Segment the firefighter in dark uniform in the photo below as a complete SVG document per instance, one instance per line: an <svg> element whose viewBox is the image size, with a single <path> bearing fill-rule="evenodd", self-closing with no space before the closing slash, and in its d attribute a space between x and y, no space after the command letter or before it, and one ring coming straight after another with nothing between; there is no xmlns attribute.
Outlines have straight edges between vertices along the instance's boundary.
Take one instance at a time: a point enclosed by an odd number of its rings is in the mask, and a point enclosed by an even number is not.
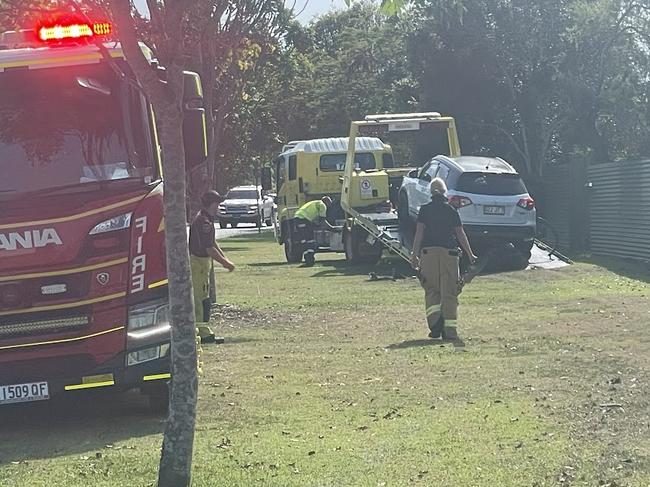
<svg viewBox="0 0 650 487"><path fill-rule="evenodd" d="M201 199L202 208L193 221L190 228L189 244L191 271L194 296L194 307L197 333L203 343L223 342L223 338L218 340L209 326L211 304L210 299L210 275L213 259L231 272L235 269L235 265L226 257L216 242L214 220L218 213L219 204L225 199L216 191L212 190L205 193Z"/></svg>
<svg viewBox="0 0 650 487"><path fill-rule="evenodd" d="M438 338L442 336L455 337L456 331L459 283L459 258L458 243L473 264L476 260L464 230L457 210L449 204L445 195L447 190L445 182L439 178L435 178L430 185L432 201L421 207L418 216L412 259L413 268L420 271L420 281L425 293L425 307L428 326L430 330L429 337Z"/></svg>

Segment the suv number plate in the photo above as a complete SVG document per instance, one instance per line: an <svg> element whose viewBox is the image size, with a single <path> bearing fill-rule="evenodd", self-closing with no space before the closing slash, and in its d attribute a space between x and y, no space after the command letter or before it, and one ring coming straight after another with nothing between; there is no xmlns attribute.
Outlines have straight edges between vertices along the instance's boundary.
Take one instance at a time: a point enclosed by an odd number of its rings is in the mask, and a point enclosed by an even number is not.
<svg viewBox="0 0 650 487"><path fill-rule="evenodd" d="M505 215L505 206L484 206L483 211L484 209L484 214L493 215Z"/></svg>
<svg viewBox="0 0 650 487"><path fill-rule="evenodd" d="M49 390L47 382L37 382L33 383L29 383L9 385L0 385L0 405L4 404L45 400L49 399Z"/></svg>

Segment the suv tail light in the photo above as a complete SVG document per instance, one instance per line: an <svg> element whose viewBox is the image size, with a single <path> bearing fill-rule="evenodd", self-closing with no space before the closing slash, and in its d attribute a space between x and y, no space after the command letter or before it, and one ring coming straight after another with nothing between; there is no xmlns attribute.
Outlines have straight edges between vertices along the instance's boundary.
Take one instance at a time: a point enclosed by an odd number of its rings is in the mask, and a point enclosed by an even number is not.
<svg viewBox="0 0 650 487"><path fill-rule="evenodd" d="M535 202L531 197L527 197L527 198L520 199L516 205L520 207L527 210L531 210L535 208Z"/></svg>
<svg viewBox="0 0 650 487"><path fill-rule="evenodd" d="M462 208L473 204L473 202L468 197L455 195L449 197L448 200L451 206L452 206L457 209L461 209Z"/></svg>

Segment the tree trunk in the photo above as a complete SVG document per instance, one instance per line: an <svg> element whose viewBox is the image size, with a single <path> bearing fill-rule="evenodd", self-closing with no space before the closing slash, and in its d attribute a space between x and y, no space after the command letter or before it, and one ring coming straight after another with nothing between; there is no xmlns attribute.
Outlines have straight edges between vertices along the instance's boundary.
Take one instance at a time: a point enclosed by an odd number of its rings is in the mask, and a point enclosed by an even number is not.
<svg viewBox="0 0 650 487"><path fill-rule="evenodd" d="M161 102L154 107L158 115L164 158L165 182L164 203L170 311L172 331L172 381L169 418L164 435L158 482L158 487L182 487L190 485L197 396L198 389L196 336L191 277L187 241L186 210L186 183L182 131L182 114L179 103ZM170 77L176 74L169 72Z"/></svg>
<svg viewBox="0 0 650 487"><path fill-rule="evenodd" d="M110 0L113 17L118 26L119 36L127 59L143 89L154 107L160 131L165 176L164 189L164 209L166 254L171 330L171 369L172 379L168 421L164 434L158 481L158 487L190 487L196 407L198 388L196 334L186 221L186 176L182 129L182 105L183 79L181 62L176 49L182 41L182 31L167 32L171 39L162 51L166 51L167 83L161 83L143 55L139 45L131 13L131 2L127 0ZM174 19L176 29L186 6L176 3L165 9L165 14ZM161 12L153 10L152 16Z"/></svg>

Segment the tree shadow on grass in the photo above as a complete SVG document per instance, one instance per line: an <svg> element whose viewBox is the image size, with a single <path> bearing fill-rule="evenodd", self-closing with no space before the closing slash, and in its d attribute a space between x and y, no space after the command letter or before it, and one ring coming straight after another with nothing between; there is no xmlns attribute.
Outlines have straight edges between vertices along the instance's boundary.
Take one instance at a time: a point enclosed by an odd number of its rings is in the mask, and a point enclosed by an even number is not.
<svg viewBox="0 0 650 487"><path fill-rule="evenodd" d="M0 466L16 462L98 452L117 442L123 442L132 439L152 435L162 435L165 425L165 416L150 412L146 397L134 391L120 394L110 391L76 391L44 401L2 406L0 410L0 430L2 434L0 445Z"/></svg>
<svg viewBox="0 0 650 487"><path fill-rule="evenodd" d="M260 267L264 268L269 267L279 267L292 266L296 266L299 264L285 262L279 261L281 262L261 262L251 263L247 264L247 266L252 267Z"/></svg>
<svg viewBox="0 0 650 487"><path fill-rule="evenodd" d="M612 257L592 256L588 258L580 259L583 262L599 266L619 275L632 279L641 281L646 283L650 283L650 263L646 262L630 260Z"/></svg>
<svg viewBox="0 0 650 487"><path fill-rule="evenodd" d="M341 276L366 275L373 273L381 280L389 280L393 278L400 279L413 276L414 272L406 262L396 261L383 262L374 265L370 264L366 265L355 264L351 264L344 260L333 260L331 261L317 261L317 267L313 268L317 271L311 277L319 278L320 277L334 277Z"/></svg>
<svg viewBox="0 0 650 487"><path fill-rule="evenodd" d="M226 334L225 338L225 342L221 345L232 345L236 344L249 343L259 341L258 339L249 337L228 337Z"/></svg>
<svg viewBox="0 0 650 487"><path fill-rule="evenodd" d="M233 252L244 252L249 251L252 249L249 247L242 247L230 246L227 244L222 243L220 246L224 251Z"/></svg>
<svg viewBox="0 0 650 487"><path fill-rule="evenodd" d="M412 348L416 348L436 346L443 346L446 344L452 344L455 349L464 349L465 345L464 341L459 337L453 337L455 338L435 339L421 339L407 340L384 347L390 350L396 350Z"/></svg>

